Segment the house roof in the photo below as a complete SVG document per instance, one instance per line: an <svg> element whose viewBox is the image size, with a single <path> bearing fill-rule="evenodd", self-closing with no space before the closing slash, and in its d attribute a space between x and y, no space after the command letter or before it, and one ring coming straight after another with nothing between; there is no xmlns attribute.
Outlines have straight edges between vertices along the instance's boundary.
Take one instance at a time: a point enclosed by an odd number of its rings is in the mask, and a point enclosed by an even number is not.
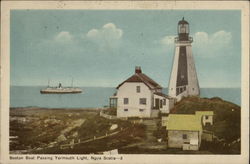
<svg viewBox="0 0 250 164"><path fill-rule="evenodd" d="M151 89L162 89L162 87L157 83L145 74L141 72L141 69L137 67L135 71L135 74L130 77L126 80L122 82L122 83L117 86L117 89L121 86L126 82L141 82L143 83Z"/></svg>
<svg viewBox="0 0 250 164"><path fill-rule="evenodd" d="M154 94L168 99L173 99L173 98L163 93L159 92L155 92Z"/></svg>
<svg viewBox="0 0 250 164"><path fill-rule="evenodd" d="M197 115L179 114L170 114L168 117L167 126L167 130L179 130L196 131L200 131L202 130L202 126L200 117L196 116Z"/></svg>

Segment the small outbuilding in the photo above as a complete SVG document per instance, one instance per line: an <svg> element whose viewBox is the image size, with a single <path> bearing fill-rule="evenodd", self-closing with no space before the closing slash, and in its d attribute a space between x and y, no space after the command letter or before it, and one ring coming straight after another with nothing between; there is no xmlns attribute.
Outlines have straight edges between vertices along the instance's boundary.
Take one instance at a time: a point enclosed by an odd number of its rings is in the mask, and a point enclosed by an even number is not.
<svg viewBox="0 0 250 164"><path fill-rule="evenodd" d="M173 148L181 148L184 150L199 150L199 149L201 142L202 126L200 120L194 115L174 114L170 114L168 117L166 128L167 129L168 141L168 147Z"/></svg>
<svg viewBox="0 0 250 164"><path fill-rule="evenodd" d="M203 127L214 124L213 123L213 111L196 111L195 114L171 114L170 113L168 117L163 117L162 120L162 125L166 125L166 127L168 138L168 147L173 148L181 148L184 150L199 150L199 148L201 144L202 139L204 139L208 141L212 141L213 137L213 133L209 131L204 131Z"/></svg>
<svg viewBox="0 0 250 164"><path fill-rule="evenodd" d="M203 126L209 125L213 125L213 118L214 112L212 111L196 111L195 114L196 115L201 118L201 120L203 124Z"/></svg>

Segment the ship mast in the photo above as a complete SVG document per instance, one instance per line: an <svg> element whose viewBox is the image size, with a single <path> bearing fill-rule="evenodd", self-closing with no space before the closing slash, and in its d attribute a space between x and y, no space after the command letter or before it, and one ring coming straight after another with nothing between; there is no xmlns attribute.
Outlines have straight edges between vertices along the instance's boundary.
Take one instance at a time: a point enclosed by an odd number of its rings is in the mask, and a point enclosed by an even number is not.
<svg viewBox="0 0 250 164"><path fill-rule="evenodd" d="M50 79L48 79L48 88L50 85Z"/></svg>
<svg viewBox="0 0 250 164"><path fill-rule="evenodd" d="M73 87L73 79L72 77L71 83L71 87Z"/></svg>

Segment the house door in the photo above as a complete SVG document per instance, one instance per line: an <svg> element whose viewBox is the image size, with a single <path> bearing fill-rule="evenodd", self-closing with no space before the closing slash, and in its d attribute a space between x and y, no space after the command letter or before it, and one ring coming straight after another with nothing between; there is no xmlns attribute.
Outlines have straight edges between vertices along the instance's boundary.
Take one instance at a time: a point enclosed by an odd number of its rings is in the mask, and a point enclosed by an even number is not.
<svg viewBox="0 0 250 164"><path fill-rule="evenodd" d="M160 101L157 97L155 100L155 109L159 109Z"/></svg>

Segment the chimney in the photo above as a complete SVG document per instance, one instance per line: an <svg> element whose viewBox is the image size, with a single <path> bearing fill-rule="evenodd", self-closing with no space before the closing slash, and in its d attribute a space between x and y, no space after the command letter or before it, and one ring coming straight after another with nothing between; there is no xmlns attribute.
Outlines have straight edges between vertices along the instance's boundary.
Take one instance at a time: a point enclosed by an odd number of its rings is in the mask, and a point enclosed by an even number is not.
<svg viewBox="0 0 250 164"><path fill-rule="evenodd" d="M136 66L135 69L135 73L142 73L141 68L140 66Z"/></svg>

